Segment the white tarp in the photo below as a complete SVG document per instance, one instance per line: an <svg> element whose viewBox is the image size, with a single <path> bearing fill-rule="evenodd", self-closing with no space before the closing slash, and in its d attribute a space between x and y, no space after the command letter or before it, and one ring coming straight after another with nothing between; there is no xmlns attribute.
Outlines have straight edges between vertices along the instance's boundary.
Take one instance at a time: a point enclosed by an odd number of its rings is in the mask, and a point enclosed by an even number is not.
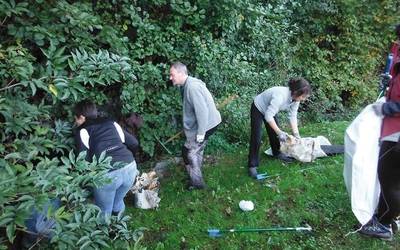
<svg viewBox="0 0 400 250"><path fill-rule="evenodd" d="M364 225L370 220L374 213L378 203L380 188L377 171L377 167L379 151L379 139L381 128L382 118L376 115L371 106L369 104L352 122L346 130L345 135L345 149L344 168L343 173L345 184L351 200L352 211L360 223Z"/></svg>

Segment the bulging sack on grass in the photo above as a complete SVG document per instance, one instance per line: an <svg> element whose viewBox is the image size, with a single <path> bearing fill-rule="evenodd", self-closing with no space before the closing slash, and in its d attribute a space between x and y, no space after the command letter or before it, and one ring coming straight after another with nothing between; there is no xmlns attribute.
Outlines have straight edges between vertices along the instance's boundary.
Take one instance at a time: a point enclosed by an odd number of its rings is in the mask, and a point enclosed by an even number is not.
<svg viewBox="0 0 400 250"><path fill-rule="evenodd" d="M152 190L141 190L136 193L135 194L135 200L134 202L136 207L143 209L148 209L157 208L159 205L160 199L157 192Z"/></svg>
<svg viewBox="0 0 400 250"><path fill-rule="evenodd" d="M312 137L306 137L298 139L292 136L289 136L289 140L281 144L280 151L285 154L296 159L297 160L303 162L310 162L317 158L321 157L325 157L327 156L321 148L321 145L332 145L327 138L323 136L319 136L314 138ZM268 155L272 155L272 151L273 150L269 149L264 152Z"/></svg>
<svg viewBox="0 0 400 250"><path fill-rule="evenodd" d="M317 158L321 157L325 157L327 156L321 148L321 145L331 145L328 139L322 136L319 136L315 138L308 137L297 139L291 136L289 140L281 144L281 152L296 159L297 160L303 162L310 162Z"/></svg>
<svg viewBox="0 0 400 250"><path fill-rule="evenodd" d="M158 196L159 187L159 183L157 175L154 171L148 173L144 173L140 176L136 176L136 181L134 185L131 190L134 195L134 203L136 207L144 209L148 209L157 208L161 199Z"/></svg>
<svg viewBox="0 0 400 250"><path fill-rule="evenodd" d="M369 221L373 215L377 206L380 192L380 188L377 171L377 167L379 154L379 140L381 128L382 118L376 115L371 106L369 104L352 122L346 130L345 135L345 153L343 174L346 187L351 199L352 210L358 221L363 225Z"/></svg>

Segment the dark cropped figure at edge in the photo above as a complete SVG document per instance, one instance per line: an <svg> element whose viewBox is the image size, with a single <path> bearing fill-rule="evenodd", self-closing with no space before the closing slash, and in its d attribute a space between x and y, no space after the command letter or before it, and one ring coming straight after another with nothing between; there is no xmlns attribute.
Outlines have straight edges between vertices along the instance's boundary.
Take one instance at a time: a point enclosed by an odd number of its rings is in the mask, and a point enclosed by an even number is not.
<svg viewBox="0 0 400 250"><path fill-rule="evenodd" d="M209 137L215 132L217 127L221 122L221 115L217 109L211 94L203 81L188 75L187 66L179 62L174 62L170 68L170 79L174 86L180 86L183 90L183 126L186 140L182 149L182 154L186 169L190 178L190 182L188 186L189 190L206 188L206 186L202 173L203 154Z"/></svg>
<svg viewBox="0 0 400 250"><path fill-rule="evenodd" d="M386 93L386 101L382 103L376 102L373 106L375 112L383 117L380 139L380 148L378 164L378 176L380 183L381 191L378 206L376 213L367 224L362 227L359 232L365 235L391 241L393 237L393 230L397 230L396 218L400 215L400 123L400 24L396 26L397 40L392 44L391 51L393 55L393 63L390 69L391 79L389 82L389 87Z"/></svg>
<svg viewBox="0 0 400 250"><path fill-rule="evenodd" d="M138 142L136 138L121 128L119 124L107 118L99 118L96 105L90 101L86 100L76 104L74 109L75 121L78 126L75 135L75 139L76 147L78 152L87 151L86 160L91 161L94 156L99 157L103 151L112 158L111 163L113 167L106 175L112 182L93 190L95 204L100 207L104 216L109 216L113 214L117 215L125 210L124 198L133 184L138 173L137 166L135 161L134 154L138 148Z"/></svg>
<svg viewBox="0 0 400 250"><path fill-rule="evenodd" d="M300 78L291 78L288 83L288 87L280 86L271 87L255 97L251 107L251 131L249 151L248 161L249 175L255 179L257 176L257 168L259 164L259 152L261 141L262 123L266 124L265 125L272 151L274 157L283 161L288 162L292 161L292 159L280 152L280 142L285 142L288 138L288 134L280 129L277 117L277 112L284 110L288 111L288 116L293 136L300 138L297 119L297 114L300 102L306 100L311 93L311 87L307 80Z"/></svg>

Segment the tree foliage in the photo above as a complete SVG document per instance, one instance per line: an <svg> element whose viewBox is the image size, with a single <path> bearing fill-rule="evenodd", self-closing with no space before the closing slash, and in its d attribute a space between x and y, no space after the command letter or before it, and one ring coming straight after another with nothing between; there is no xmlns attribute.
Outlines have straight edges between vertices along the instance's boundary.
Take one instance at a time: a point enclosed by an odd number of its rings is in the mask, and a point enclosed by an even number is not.
<svg viewBox="0 0 400 250"><path fill-rule="evenodd" d="M201 0L132 0L86 1L0 0L0 139L0 184L2 191L0 198L0 226L6 229L7 241L13 241L16 230L23 229L23 222L32 207L39 207L50 197L64 197L62 210L55 211L54 215L59 223L52 243L65 248L75 244L96 248L110 244L111 230L118 239L136 238L126 231L125 219L120 218L117 229L102 226L94 219L98 212L96 208L86 204L87 198L86 185L97 183L102 163L87 163L71 154L72 104L79 100L90 98L100 105L103 111L117 119L131 112L142 113L145 123L139 134L143 151L150 156L161 153L160 141L164 141L181 129L181 107L180 94L168 81L168 68L172 61L178 60L188 65L191 74L204 80L219 102L234 94L240 97L222 109L224 122L218 135L223 142L247 142L248 113L252 98L258 93L271 86L284 84L292 76L303 76L311 81L314 94L305 108L310 117L321 118L328 114L356 107L372 100L376 94L377 76L382 68L387 47L392 38L393 25L399 22L399 4L396 0L372 1L325 0L321 1L303 0L290 1L224 0L219 1Z"/></svg>

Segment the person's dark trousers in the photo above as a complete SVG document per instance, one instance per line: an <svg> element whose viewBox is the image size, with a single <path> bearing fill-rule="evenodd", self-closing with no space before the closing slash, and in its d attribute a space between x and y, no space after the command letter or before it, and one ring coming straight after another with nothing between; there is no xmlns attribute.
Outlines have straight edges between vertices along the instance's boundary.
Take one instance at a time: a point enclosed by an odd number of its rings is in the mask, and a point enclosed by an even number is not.
<svg viewBox="0 0 400 250"><path fill-rule="evenodd" d="M201 169L202 169L203 156L204 152L208 139L216 130L218 125L211 129L206 132L204 141L202 143L198 143L194 141L187 140L182 148L182 154L186 169L189 175L190 179L191 185L198 188L204 188L205 184L203 178Z"/></svg>
<svg viewBox="0 0 400 250"><path fill-rule="evenodd" d="M343 154L344 152L344 145L321 145L321 149L323 150L325 154L329 156L333 156L339 154Z"/></svg>
<svg viewBox="0 0 400 250"><path fill-rule="evenodd" d="M396 142L383 141L381 145L379 156L378 167L378 175L380 183L381 188L381 192L378 207L378 212L377 216L379 220L382 224L387 225L391 224L392 220L400 215L400 150L398 144L396 148Z"/></svg>
<svg viewBox="0 0 400 250"><path fill-rule="evenodd" d="M251 118L251 130L249 150L248 163L248 168L254 167L258 167L259 163L259 151L261 143L262 129L262 122L265 125L269 139L273 155L275 156L280 154L280 143L277 136L275 132L266 121L263 114L259 111L253 102L251 106L251 110L250 114ZM278 120L274 117L275 122L278 124Z"/></svg>

